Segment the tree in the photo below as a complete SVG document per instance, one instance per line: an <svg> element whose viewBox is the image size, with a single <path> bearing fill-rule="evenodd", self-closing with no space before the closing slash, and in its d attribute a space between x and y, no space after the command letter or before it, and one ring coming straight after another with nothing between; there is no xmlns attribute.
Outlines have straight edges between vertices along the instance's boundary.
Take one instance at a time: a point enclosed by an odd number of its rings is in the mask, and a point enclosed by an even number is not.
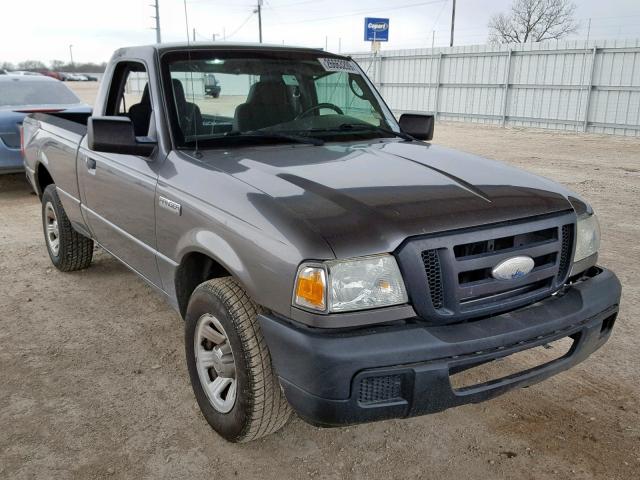
<svg viewBox="0 0 640 480"><path fill-rule="evenodd" d="M66 72L93 73L103 73L106 68L106 62L98 64L90 62L86 63L81 63L75 62L72 64L55 59L50 62L50 66L51 70L62 72Z"/></svg>
<svg viewBox="0 0 640 480"><path fill-rule="evenodd" d="M52 60L51 63L51 69L55 71L62 71L66 63L60 60Z"/></svg>
<svg viewBox="0 0 640 480"><path fill-rule="evenodd" d="M10 71L15 70L14 64L10 62L5 62L7 61L3 62L0 62L0 70L5 70Z"/></svg>
<svg viewBox="0 0 640 480"><path fill-rule="evenodd" d="M556 40L563 38L577 30L578 25L575 19L575 4L568 0L514 0L510 13L502 13L492 16L488 25L490 32L489 40L493 43L515 43L538 42L555 39Z"/></svg>
<svg viewBox="0 0 640 480"><path fill-rule="evenodd" d="M42 62L37 60L27 60L18 63L18 68L21 70L26 70L45 69L46 65Z"/></svg>

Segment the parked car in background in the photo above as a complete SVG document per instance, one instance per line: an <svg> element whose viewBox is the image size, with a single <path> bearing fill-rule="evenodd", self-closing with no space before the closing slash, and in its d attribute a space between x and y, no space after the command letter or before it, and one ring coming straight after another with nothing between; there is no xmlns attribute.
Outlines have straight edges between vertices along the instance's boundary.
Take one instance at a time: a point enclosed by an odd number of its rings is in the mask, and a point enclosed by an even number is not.
<svg viewBox="0 0 640 480"><path fill-rule="evenodd" d="M94 76L85 74L84 76L86 77L87 81L97 82L98 80L98 78Z"/></svg>
<svg viewBox="0 0 640 480"><path fill-rule="evenodd" d="M41 74L37 72L25 71L8 71L7 73L8 75L17 76L41 76Z"/></svg>
<svg viewBox="0 0 640 480"><path fill-rule="evenodd" d="M204 75L204 84L205 94L214 98L219 98L221 91L221 87L219 83L214 74L209 73Z"/></svg>
<svg viewBox="0 0 640 480"><path fill-rule="evenodd" d="M63 77L61 73L54 71L46 69L42 69L44 70L37 70L39 74L53 78L57 80L63 80Z"/></svg>
<svg viewBox="0 0 640 480"><path fill-rule="evenodd" d="M83 103L67 86L55 79L38 74L34 75L0 75L0 174L19 172L24 169L20 147L20 137L22 121L27 114L37 112L53 113L58 112L67 112L71 114L85 114L91 112L91 107Z"/></svg>
<svg viewBox="0 0 640 480"><path fill-rule="evenodd" d="M67 81L86 81L89 79L84 75L83 75L75 73L66 73L65 76L64 80Z"/></svg>

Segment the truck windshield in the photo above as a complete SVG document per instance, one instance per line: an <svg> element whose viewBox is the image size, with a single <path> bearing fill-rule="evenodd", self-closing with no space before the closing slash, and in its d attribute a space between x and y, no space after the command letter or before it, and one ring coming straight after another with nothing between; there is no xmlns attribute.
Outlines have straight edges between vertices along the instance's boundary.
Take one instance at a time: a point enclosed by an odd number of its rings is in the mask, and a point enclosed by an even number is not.
<svg viewBox="0 0 640 480"><path fill-rule="evenodd" d="M192 148L197 140L198 148L217 147L222 143L271 142L296 142L313 143L325 141L344 141L369 137L392 137L401 134L396 120L354 62L348 59L321 52L304 52L273 49L256 51L238 50L199 50L170 52L163 56L163 83L168 91L169 107L174 138L180 147Z"/></svg>

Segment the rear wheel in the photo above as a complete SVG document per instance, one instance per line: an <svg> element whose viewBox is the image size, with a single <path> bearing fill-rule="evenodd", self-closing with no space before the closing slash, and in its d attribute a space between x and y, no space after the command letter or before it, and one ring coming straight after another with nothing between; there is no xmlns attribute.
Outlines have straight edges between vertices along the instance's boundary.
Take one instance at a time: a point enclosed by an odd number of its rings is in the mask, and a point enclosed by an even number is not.
<svg viewBox="0 0 640 480"><path fill-rule="evenodd" d="M47 248L51 261L59 270L67 272L87 268L92 260L94 245L93 240L80 234L74 230L65 212L57 193L55 185L51 184L46 187L42 196L42 213L43 229Z"/></svg>
<svg viewBox="0 0 640 480"><path fill-rule="evenodd" d="M270 355L257 319L260 309L247 295L234 279L227 277L208 281L198 286L192 295L187 310L185 322L185 349L190 377L196 398L204 416L213 429L230 442L245 442L259 438L279 430L288 420L291 410L285 399L272 367Z"/></svg>

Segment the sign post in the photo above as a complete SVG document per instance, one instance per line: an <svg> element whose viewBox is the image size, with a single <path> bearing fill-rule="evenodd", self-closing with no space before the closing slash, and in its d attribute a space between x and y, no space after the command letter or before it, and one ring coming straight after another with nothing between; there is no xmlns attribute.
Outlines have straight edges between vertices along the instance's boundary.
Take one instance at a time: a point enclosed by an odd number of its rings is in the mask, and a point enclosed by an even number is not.
<svg viewBox="0 0 640 480"><path fill-rule="evenodd" d="M382 18L366 17L364 25L364 41L371 41L371 49L373 56L372 63L375 63L375 58L378 54L380 50L381 42L387 42L389 38L389 18ZM379 83L379 74L375 74L375 67L374 69L374 83Z"/></svg>

